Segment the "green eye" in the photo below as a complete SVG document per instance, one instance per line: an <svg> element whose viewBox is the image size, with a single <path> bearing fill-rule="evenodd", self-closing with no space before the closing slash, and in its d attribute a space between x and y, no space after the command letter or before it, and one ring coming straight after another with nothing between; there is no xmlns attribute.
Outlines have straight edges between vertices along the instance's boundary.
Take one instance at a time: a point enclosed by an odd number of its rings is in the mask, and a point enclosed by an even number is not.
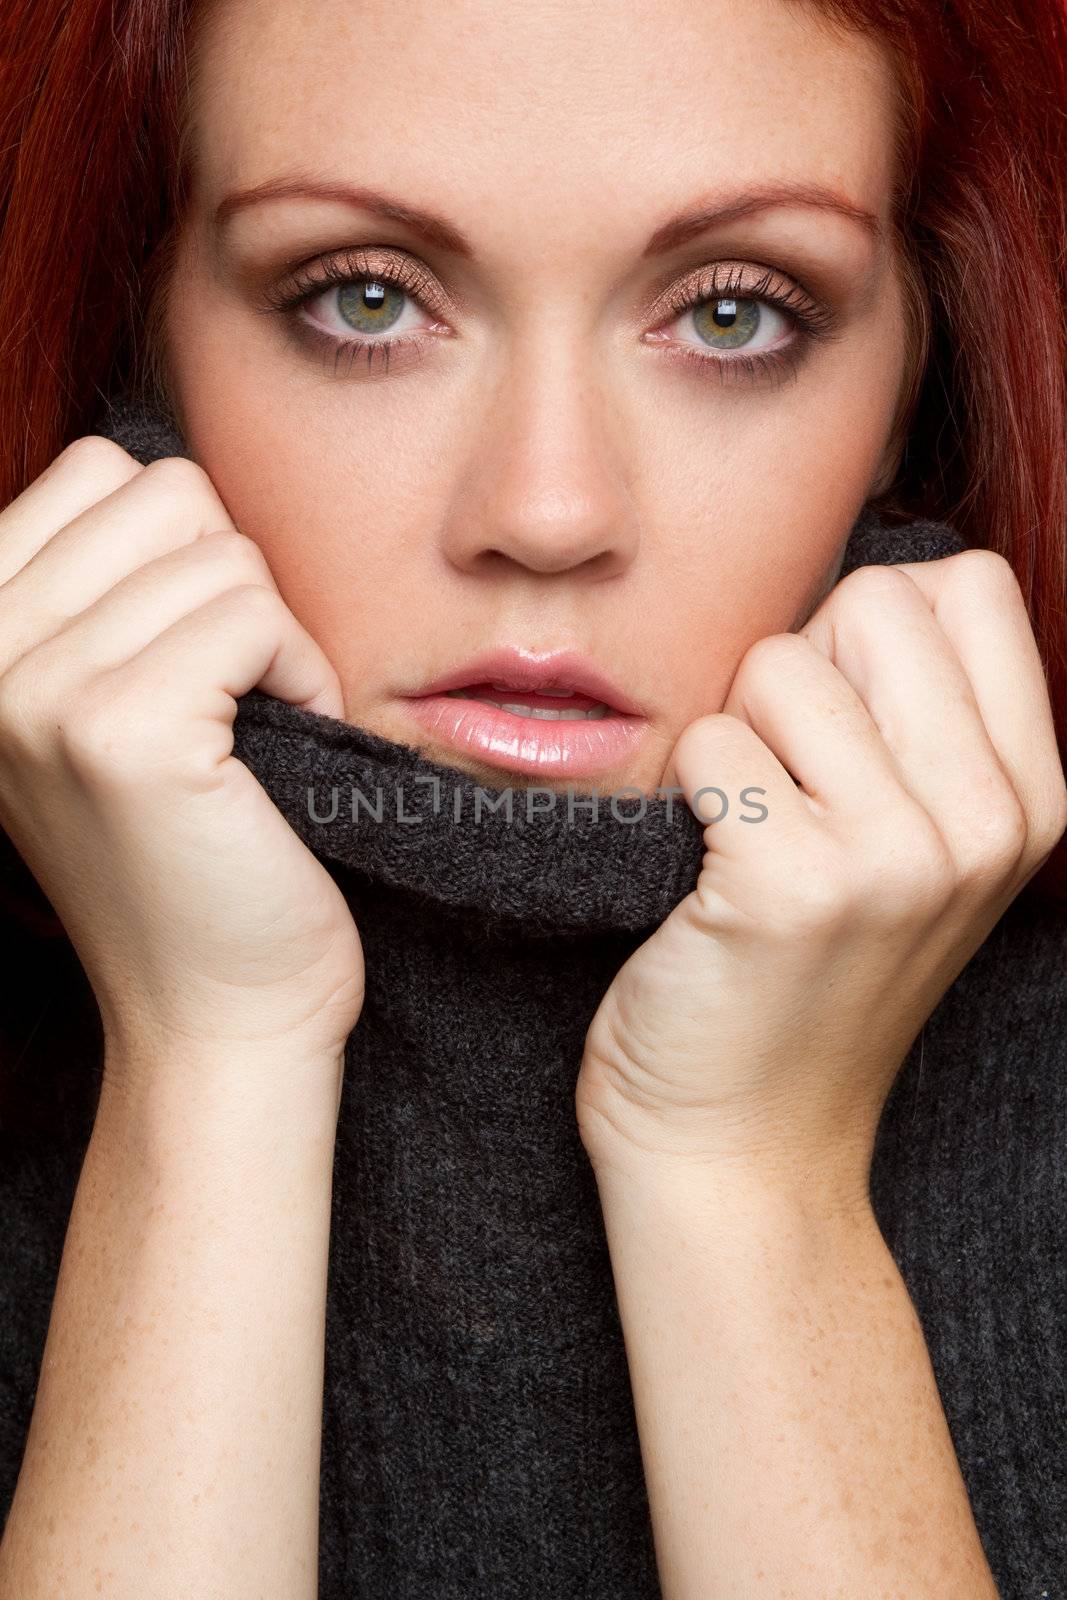
<svg viewBox="0 0 1067 1600"><path fill-rule="evenodd" d="M713 299L692 310L693 324L703 340L716 348L736 348L748 342L759 329L761 308L760 303L753 300Z"/></svg>
<svg viewBox="0 0 1067 1600"><path fill-rule="evenodd" d="M347 323L361 333L379 332L392 326L401 314L408 296L403 290L378 279L361 279L338 286L337 294L337 308Z"/></svg>

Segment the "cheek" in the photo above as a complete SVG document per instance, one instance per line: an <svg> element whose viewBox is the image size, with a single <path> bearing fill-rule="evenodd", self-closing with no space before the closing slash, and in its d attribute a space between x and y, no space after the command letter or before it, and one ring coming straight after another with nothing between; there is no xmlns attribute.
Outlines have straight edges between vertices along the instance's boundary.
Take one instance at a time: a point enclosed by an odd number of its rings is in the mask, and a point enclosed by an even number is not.
<svg viewBox="0 0 1067 1600"><path fill-rule="evenodd" d="M708 430L696 452L693 439L666 464L660 458L654 527L660 559L651 594L662 680L676 686L679 727L696 716L720 708L741 658L756 639L800 627L830 583L851 529L868 496L883 453L895 403L895 389L869 381L852 387L840 385L820 396L798 386L795 399L783 391L778 405L753 406L745 423L743 405L732 412L730 429Z"/></svg>
<svg viewBox="0 0 1067 1600"><path fill-rule="evenodd" d="M429 512L443 494L442 451L433 446L402 390L386 382L366 386L359 397L342 383L325 382L318 370L304 379L263 342L263 328L233 315L193 269L176 286L169 310L169 367L190 453L212 480L236 525L260 546L284 600L342 673L347 659L360 672L393 616L409 627L412 601L405 571L417 550L425 551Z"/></svg>
<svg viewBox="0 0 1067 1600"><path fill-rule="evenodd" d="M428 507L435 503L435 486L410 471L385 470L362 455L354 462L349 448L329 451L330 429L287 433L279 426L270 449L233 450L223 445L203 460L241 529L260 545L287 606L322 647L346 685L373 685L381 674L382 661L410 642L418 617L428 620L426 611L412 606L418 580L427 571ZM418 592L427 595L424 581Z"/></svg>
<svg viewBox="0 0 1067 1600"><path fill-rule="evenodd" d="M303 394L289 395L281 384L249 384L238 367L194 360L187 348L178 393L185 398L186 438L192 455L210 476L237 527L260 546L286 604L323 648L342 676L363 676L387 632L410 629L412 562L425 553L428 512L442 493L435 453L398 452L396 420L377 420L374 406L364 406L349 432L344 430L341 408Z"/></svg>

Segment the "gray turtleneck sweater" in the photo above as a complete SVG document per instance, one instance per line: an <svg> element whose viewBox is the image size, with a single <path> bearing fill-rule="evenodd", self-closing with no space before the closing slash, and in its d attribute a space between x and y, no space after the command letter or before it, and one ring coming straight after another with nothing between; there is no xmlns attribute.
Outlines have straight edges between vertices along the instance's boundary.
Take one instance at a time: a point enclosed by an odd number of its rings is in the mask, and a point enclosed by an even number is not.
<svg viewBox="0 0 1067 1600"><path fill-rule="evenodd" d="M700 825L683 803L618 801L619 816L594 820L585 812L475 811L474 780L360 729L250 692L239 703L234 746L311 849L325 862L351 904L366 952L367 1001L348 1044L336 1148L327 1315L321 1491L320 1600L655 1600L659 1593L626 1361L595 1181L574 1124L573 1091L586 1027L618 967L695 883L703 844ZM918 1310L982 1541L1004 1600L1067 1600L1064 1220L1067 1215L1067 914L1023 892L944 996L911 1048L882 1113L870 1179L876 1216ZM6 1515L25 1443L64 1235L99 1090L100 1024L86 978L61 931L46 937L47 904L18 860L8 859L9 892L21 891L41 932L16 948L4 1022L6 1094L0 1138L0 1517ZM922 521L892 530L865 515L853 530L842 566L934 558L962 548L953 530ZM182 449L156 422L125 409L100 425L141 460Z"/></svg>

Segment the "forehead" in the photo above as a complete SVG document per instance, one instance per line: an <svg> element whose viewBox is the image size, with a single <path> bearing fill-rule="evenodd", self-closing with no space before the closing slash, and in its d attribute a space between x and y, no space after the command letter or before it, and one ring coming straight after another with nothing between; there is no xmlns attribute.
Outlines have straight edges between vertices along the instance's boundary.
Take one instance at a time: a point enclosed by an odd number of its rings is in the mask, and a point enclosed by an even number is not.
<svg viewBox="0 0 1067 1600"><path fill-rule="evenodd" d="M690 199L745 180L826 184L884 215L892 182L894 94L891 66L873 37L829 27L815 6L779 0L491 0L284 0L215 0L198 18L190 107L195 195L212 204L224 192L290 173L386 186L449 210L475 237L507 239L520 217L543 226L610 230L638 211L641 228Z"/></svg>

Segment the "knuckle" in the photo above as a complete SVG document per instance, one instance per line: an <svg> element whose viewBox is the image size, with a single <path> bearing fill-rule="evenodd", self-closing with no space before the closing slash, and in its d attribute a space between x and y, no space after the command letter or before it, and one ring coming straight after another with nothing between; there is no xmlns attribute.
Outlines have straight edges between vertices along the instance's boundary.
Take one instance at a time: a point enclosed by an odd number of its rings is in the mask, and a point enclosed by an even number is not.
<svg viewBox="0 0 1067 1600"><path fill-rule="evenodd" d="M1047 812L1043 810L1038 829L1039 835L1045 848L1050 851L1059 843L1067 830L1067 786L1061 773L1058 785L1047 807Z"/></svg>
<svg viewBox="0 0 1067 1600"><path fill-rule="evenodd" d="M240 572L247 572L251 581L273 586L273 577L261 547L252 538L235 528L222 528L203 534L198 542L213 556L217 556Z"/></svg>
<svg viewBox="0 0 1067 1600"><path fill-rule="evenodd" d="M731 691L745 697L765 690L772 685L790 681L808 663L815 648L806 638L794 633L778 633L765 636L757 640L747 649L736 671Z"/></svg>
<svg viewBox="0 0 1067 1600"><path fill-rule="evenodd" d="M757 737L747 723L728 713L705 713L686 726L676 741L674 759L679 775L690 774L692 781L710 781L718 764L727 760L728 756L749 749Z"/></svg>
<svg viewBox="0 0 1067 1600"><path fill-rule="evenodd" d="M834 850L797 850L791 859L788 874L783 874L772 914L772 923L777 933L792 936L836 929L850 913L855 897L853 878L847 864Z"/></svg>
<svg viewBox="0 0 1067 1600"><path fill-rule="evenodd" d="M917 807L893 818L890 830L892 848L881 852L865 888L864 902L873 919L880 922L899 920L901 913L935 912L942 908L954 892L958 881L958 871L945 841L931 819Z"/></svg>
<svg viewBox="0 0 1067 1600"><path fill-rule="evenodd" d="M688 724L679 736L677 743L679 750L690 745L704 750L713 743L722 743L735 736L736 730L744 725L736 718L727 713L718 712L703 714Z"/></svg>
<svg viewBox="0 0 1067 1600"><path fill-rule="evenodd" d="M74 771L96 771L109 756L109 751L119 720L119 710L114 692L104 695L99 680L82 686L80 693L57 724L56 733L60 752Z"/></svg>
<svg viewBox="0 0 1067 1600"><path fill-rule="evenodd" d="M831 597L836 607L846 607L876 605L883 606L888 599L904 597L917 586L909 576L894 565L871 564L857 567L838 583Z"/></svg>
<svg viewBox="0 0 1067 1600"><path fill-rule="evenodd" d="M40 675L24 656L0 675L0 741L8 752L28 752L36 748L39 738L39 726L44 719L40 691Z"/></svg>
<svg viewBox="0 0 1067 1600"><path fill-rule="evenodd" d="M98 786L106 780L119 778L130 765L152 761L151 742L128 695L123 693L110 672L81 684L78 694L55 722L55 735L60 755L70 771L83 780L91 780Z"/></svg>
<svg viewBox="0 0 1067 1600"><path fill-rule="evenodd" d="M1030 815L1030 839L1036 849L1049 853L1062 841L1067 828L1067 778L1058 760L1053 763L1053 773L1048 783L1042 785L1033 802Z"/></svg>
<svg viewBox="0 0 1067 1600"><path fill-rule="evenodd" d="M228 603L234 605L243 613L253 612L267 618L275 616L281 603L280 597L274 588L255 582L243 582L232 587L227 593Z"/></svg>
<svg viewBox="0 0 1067 1600"><path fill-rule="evenodd" d="M57 459L94 475L104 476L118 469L127 470L131 464L136 465L129 453L116 442L101 435L89 434L77 437L64 448Z"/></svg>
<svg viewBox="0 0 1067 1600"><path fill-rule="evenodd" d="M150 462L143 470L144 477L153 482L159 480L171 492L200 494L209 489L214 493L210 478L199 464L184 456L165 456Z"/></svg>
<svg viewBox="0 0 1067 1600"><path fill-rule="evenodd" d="M1029 840L1029 827L1025 810L1013 789L1005 782L979 809L974 828L976 849L972 870L980 879L1001 874L1014 868L1020 860Z"/></svg>
<svg viewBox="0 0 1067 1600"><path fill-rule="evenodd" d="M767 635L757 640L746 651L738 670L748 675L761 673L767 670L776 671L789 668L793 664L809 658L814 647L802 635L786 632Z"/></svg>
<svg viewBox="0 0 1067 1600"><path fill-rule="evenodd" d="M949 558L948 567L954 577L967 579L968 583L1001 590L1018 588L1016 575L1010 563L1002 554L987 548L979 547L962 551Z"/></svg>

